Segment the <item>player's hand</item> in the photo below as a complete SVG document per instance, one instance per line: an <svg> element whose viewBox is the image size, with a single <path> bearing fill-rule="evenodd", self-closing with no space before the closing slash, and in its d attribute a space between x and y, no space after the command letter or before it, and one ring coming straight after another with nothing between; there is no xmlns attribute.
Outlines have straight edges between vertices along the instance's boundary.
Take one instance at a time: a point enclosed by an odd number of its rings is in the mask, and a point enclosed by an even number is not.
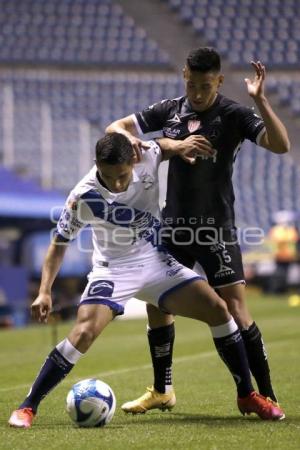
<svg viewBox="0 0 300 450"><path fill-rule="evenodd" d="M31 306L31 314L34 319L40 322L47 323L52 307L52 302L51 295L49 294L39 294L37 298L34 301Z"/></svg>
<svg viewBox="0 0 300 450"><path fill-rule="evenodd" d="M255 74L254 79L251 80L247 78L246 77L245 81L247 85L247 89L250 96L254 98L259 97L264 95L264 82L266 75L266 70L264 65L259 61L255 62L251 60L251 65L255 70Z"/></svg>
<svg viewBox="0 0 300 450"><path fill-rule="evenodd" d="M134 158L135 162L140 162L141 160L141 153L142 149L146 149L150 148L150 145L144 141L132 135L131 136L127 136L132 145L132 146L134 150Z"/></svg>
<svg viewBox="0 0 300 450"><path fill-rule="evenodd" d="M178 147L178 153L181 158L188 163L193 164L196 162L197 156L214 157L216 152L213 148L211 144L208 139L201 135L192 135L181 141L181 143Z"/></svg>

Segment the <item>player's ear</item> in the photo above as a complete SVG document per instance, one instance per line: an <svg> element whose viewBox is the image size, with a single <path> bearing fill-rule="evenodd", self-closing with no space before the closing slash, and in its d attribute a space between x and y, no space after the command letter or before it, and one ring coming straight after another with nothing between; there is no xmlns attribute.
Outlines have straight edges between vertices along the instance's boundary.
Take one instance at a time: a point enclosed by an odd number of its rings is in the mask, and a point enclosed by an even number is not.
<svg viewBox="0 0 300 450"><path fill-rule="evenodd" d="M184 80L185 78L186 80L187 68L185 65L182 70Z"/></svg>
<svg viewBox="0 0 300 450"><path fill-rule="evenodd" d="M224 75L220 74L219 76L218 83L218 87L220 87L223 83L224 79Z"/></svg>

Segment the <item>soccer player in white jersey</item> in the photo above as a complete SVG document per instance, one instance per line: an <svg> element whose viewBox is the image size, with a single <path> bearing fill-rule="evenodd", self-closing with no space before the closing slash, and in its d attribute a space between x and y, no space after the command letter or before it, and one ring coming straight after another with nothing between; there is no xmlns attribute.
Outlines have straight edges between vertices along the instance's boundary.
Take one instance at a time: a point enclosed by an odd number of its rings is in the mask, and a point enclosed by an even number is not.
<svg viewBox="0 0 300 450"><path fill-rule="evenodd" d="M208 284L204 279L175 260L160 243L160 214L158 202L158 167L162 157L171 156L163 153L155 142L150 142L150 147L142 156L141 162L135 164L133 146L123 134L114 133L104 136L96 145L96 164L71 192L57 226L57 233L49 247L43 266L39 295L32 304L32 316L42 322L47 322L52 306L51 289L64 257L67 245L61 245L73 239L81 228L90 223L93 231L93 267L79 304L76 323L67 337L54 348L46 359L26 398L9 419L9 425L19 428L30 428L40 402L69 372L102 331L116 315L123 314L126 302L134 296L144 298L163 311L203 321L209 325L217 351L229 369L237 386L238 406L242 414L256 413L260 418L267 420L279 420L283 418L282 411L256 392L252 386L246 352L238 327L228 311L226 304ZM166 402L162 398L161 409L171 409L176 402L175 395L166 395ZM170 384L168 393L173 392Z"/></svg>

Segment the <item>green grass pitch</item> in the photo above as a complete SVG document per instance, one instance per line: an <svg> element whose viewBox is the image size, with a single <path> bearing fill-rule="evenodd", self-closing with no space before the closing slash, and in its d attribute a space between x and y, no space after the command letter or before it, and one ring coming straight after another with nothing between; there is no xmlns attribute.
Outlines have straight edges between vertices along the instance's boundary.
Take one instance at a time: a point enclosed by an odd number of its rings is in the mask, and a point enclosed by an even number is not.
<svg viewBox="0 0 300 450"><path fill-rule="evenodd" d="M10 429L7 424L10 413L25 396L34 377L52 347L50 326L39 325L17 330L0 331L0 449L21 450L61 449L65 450L124 449L140 449L225 450L229 449L250 450L270 449L275 450L300 449L300 307L288 307L287 298L251 294L249 298L250 309L263 332L268 351L274 384L287 417L283 422L263 422L255 416L243 418L236 407L236 396L233 381L215 352L208 328L203 324L187 319L177 318L174 363L174 384L176 388L177 404L172 412L152 411L140 416L125 415L119 408L123 402L143 393L146 386L152 383L152 374L145 333L147 320L114 321L104 332L67 378L41 404L38 416L30 430ZM73 383L88 377L97 377L110 384L117 398L117 410L112 422L102 429L80 429L73 425L65 411L65 397ZM71 323L58 325L58 340L62 339L70 327Z"/></svg>

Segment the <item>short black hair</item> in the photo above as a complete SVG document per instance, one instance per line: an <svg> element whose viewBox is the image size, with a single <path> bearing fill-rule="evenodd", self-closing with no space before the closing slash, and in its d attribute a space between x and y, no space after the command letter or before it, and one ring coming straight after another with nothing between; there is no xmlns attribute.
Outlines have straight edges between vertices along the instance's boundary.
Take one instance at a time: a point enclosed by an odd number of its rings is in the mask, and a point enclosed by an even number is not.
<svg viewBox="0 0 300 450"><path fill-rule="evenodd" d="M205 73L210 71L217 72L221 71L221 61L220 56L214 48L210 47L202 47L191 51L188 56L186 63L188 67L191 71L197 71Z"/></svg>
<svg viewBox="0 0 300 450"><path fill-rule="evenodd" d="M122 134L114 132L114 133L107 134L96 143L96 163L99 164L104 163L112 165L126 163L128 164L132 162L134 155L134 151L132 145L127 137Z"/></svg>

